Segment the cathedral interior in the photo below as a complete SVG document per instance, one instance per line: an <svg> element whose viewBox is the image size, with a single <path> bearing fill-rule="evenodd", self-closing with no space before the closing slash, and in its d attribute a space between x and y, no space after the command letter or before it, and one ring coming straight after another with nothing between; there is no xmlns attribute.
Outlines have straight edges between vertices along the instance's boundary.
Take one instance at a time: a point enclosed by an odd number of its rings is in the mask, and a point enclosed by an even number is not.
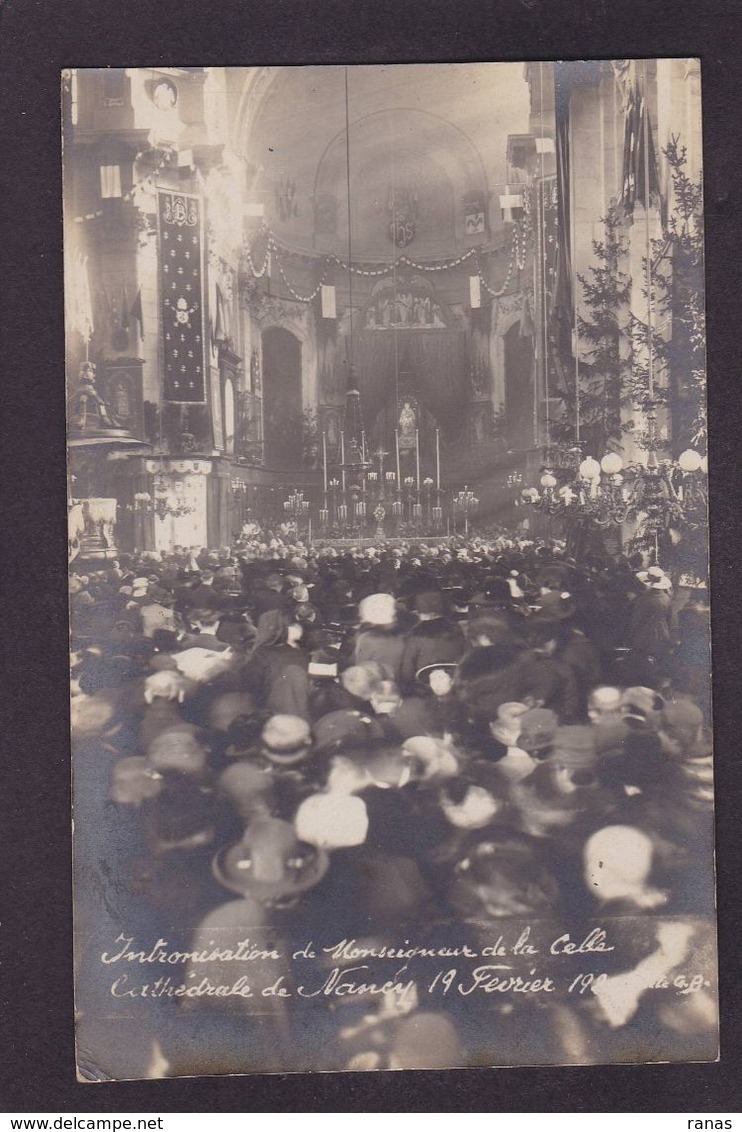
<svg viewBox="0 0 742 1132"><path fill-rule="evenodd" d="M480 524L522 525L521 492L538 481L578 383L580 362L590 370L590 343L579 342L580 279L590 269L605 213L627 199L627 99L634 77L650 110L652 161L668 184L662 141L681 132L692 171L699 164L698 77L691 60L642 63L643 74L627 78L624 64L465 64L227 68L93 69L66 72L64 85L66 294L71 507L84 506L88 552L232 545L246 524L293 523L306 538L418 537L463 531L473 509ZM660 228L662 204L648 197L621 212L622 255L636 270L629 308L642 305L641 253ZM631 435L621 449L631 459Z"/></svg>

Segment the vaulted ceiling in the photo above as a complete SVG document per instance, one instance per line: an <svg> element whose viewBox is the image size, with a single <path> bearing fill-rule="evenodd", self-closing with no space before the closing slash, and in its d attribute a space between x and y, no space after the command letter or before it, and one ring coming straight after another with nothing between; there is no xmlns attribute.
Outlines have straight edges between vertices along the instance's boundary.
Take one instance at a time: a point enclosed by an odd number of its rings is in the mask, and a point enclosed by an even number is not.
<svg viewBox="0 0 742 1132"><path fill-rule="evenodd" d="M248 198L263 205L265 220L285 243L299 250L332 251L355 258L384 259L396 254L389 229L393 202L407 204L415 213L413 245L416 257L453 254L475 243L497 242L501 221L498 197L507 178L506 149L508 135L528 132L529 100L522 64L477 64L265 68L229 71L235 108L234 145L248 166ZM488 222L484 231L466 231L466 212L471 199L482 199Z"/></svg>

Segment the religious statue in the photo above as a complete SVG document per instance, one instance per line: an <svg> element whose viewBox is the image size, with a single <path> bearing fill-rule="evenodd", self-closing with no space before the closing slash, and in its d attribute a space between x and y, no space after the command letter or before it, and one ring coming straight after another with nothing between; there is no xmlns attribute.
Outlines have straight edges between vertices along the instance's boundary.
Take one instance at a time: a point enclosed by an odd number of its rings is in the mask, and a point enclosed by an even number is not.
<svg viewBox="0 0 742 1132"><path fill-rule="evenodd" d="M81 365L78 378L79 384L77 391L69 400L68 414L71 423L83 430L93 424L101 428L117 429L121 427L120 422L113 416L107 403L98 392L96 386L96 367L94 363L87 361Z"/></svg>
<svg viewBox="0 0 742 1132"><path fill-rule="evenodd" d="M407 439L414 437L416 426L416 414L409 401L405 401L399 416L399 423L400 437Z"/></svg>

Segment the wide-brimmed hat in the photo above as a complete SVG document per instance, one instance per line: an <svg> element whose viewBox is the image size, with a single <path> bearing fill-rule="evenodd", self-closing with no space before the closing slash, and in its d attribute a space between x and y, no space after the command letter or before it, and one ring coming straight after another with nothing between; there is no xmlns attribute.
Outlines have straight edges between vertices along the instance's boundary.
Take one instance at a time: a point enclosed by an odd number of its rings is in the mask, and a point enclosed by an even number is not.
<svg viewBox="0 0 742 1132"><path fill-rule="evenodd" d="M196 728L192 725L184 723L166 729L154 738L147 751L147 762L150 768L161 773L171 772L198 777L206 768L206 753L196 737Z"/></svg>
<svg viewBox="0 0 742 1132"><path fill-rule="evenodd" d="M243 895L249 895L262 902L271 903L288 899L312 888L323 879L329 866L329 857L324 849L300 840L291 824L276 818L258 817L251 822L240 841L216 854L212 862L212 870L217 880L230 891Z"/></svg>
<svg viewBox="0 0 742 1132"><path fill-rule="evenodd" d="M288 714L278 714L271 717L266 723L262 732L262 740L264 752L271 761L278 763L292 763L301 760L309 752L312 742L311 730L307 721L300 717Z"/></svg>
<svg viewBox="0 0 742 1132"><path fill-rule="evenodd" d="M453 678L458 670L459 666L457 663L441 662L425 665L416 672L416 680L428 687L430 675L435 671L440 670L447 672Z"/></svg>
<svg viewBox="0 0 742 1132"><path fill-rule="evenodd" d="M667 591L672 589L672 582L669 576L658 566L651 566L647 570L638 572L636 576L644 585L651 589L663 591Z"/></svg>

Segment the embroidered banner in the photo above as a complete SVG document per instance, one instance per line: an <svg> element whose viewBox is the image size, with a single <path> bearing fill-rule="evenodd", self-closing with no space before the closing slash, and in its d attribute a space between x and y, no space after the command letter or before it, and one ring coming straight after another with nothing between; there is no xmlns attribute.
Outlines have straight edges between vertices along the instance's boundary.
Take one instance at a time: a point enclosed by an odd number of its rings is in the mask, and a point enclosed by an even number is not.
<svg viewBox="0 0 742 1132"><path fill-rule="evenodd" d="M202 236L201 202L198 197L161 190L158 195L160 288L163 335L164 400L183 403L203 403L205 399L203 319Z"/></svg>

